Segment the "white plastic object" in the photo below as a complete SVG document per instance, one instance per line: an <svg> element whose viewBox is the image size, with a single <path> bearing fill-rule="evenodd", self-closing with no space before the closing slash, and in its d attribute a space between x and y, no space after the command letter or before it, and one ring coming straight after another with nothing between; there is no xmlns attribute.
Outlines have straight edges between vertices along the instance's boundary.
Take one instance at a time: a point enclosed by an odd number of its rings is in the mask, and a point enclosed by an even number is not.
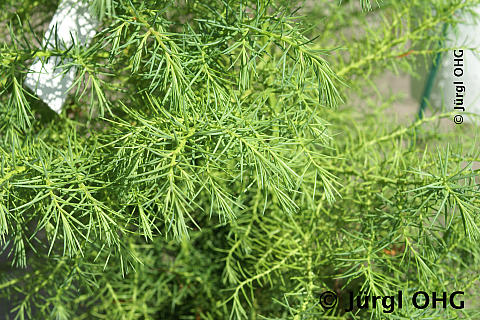
<svg viewBox="0 0 480 320"><path fill-rule="evenodd" d="M455 123L461 123L464 120L468 122L474 121L472 117L465 115L465 112L480 114L480 18L475 18L470 15L462 17L462 22L455 27L455 29L449 28L448 37L444 47L463 47L464 49L446 51L442 56L441 63L434 84L430 99L430 103L435 107L440 107L445 106L447 110L455 110L457 114L463 116L460 118L454 118ZM480 5L473 10L478 15L480 15Z"/></svg>
<svg viewBox="0 0 480 320"><path fill-rule="evenodd" d="M43 45L48 49L55 48L55 43L57 43L60 49L68 49L74 42L78 45L88 45L90 41L96 34L95 30L100 22L92 15L88 2L79 0L63 0L54 15L44 36ZM69 61L63 61L59 56L50 56L45 63L37 58L30 68L25 80L25 84L55 112L60 113L67 97L68 91L75 79L76 68L71 67L68 71L60 65Z"/></svg>

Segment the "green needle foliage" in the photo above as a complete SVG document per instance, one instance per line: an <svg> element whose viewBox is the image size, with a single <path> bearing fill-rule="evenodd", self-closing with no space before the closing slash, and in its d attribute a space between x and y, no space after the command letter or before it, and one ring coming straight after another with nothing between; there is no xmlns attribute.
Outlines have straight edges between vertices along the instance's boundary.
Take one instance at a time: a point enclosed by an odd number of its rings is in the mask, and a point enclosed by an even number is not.
<svg viewBox="0 0 480 320"><path fill-rule="evenodd" d="M59 1L2 1L0 5L0 188L0 296L5 299L0 315L10 319L479 319L476 304L480 256L478 212L480 208L477 129L466 124L445 133L434 126L452 114L436 114L408 125L398 126L386 112L396 97L382 96L371 80L388 70L415 73L414 64L419 57L430 61L437 51L443 24L455 25L479 0L397 1L318 1L314 4L277 0L238 1L232 0L171 1L91 0L91 7L103 23L89 47L74 45L68 48L43 46L41 39ZM63 112L57 116L22 85L29 67L35 59L45 60L60 55L64 69L77 68L76 78ZM414 309L406 298L417 290L442 292L465 291L467 309L440 308ZM349 292L384 296L404 291L404 307L386 315L380 307L345 312ZM318 302L321 291L336 291L340 302L335 308L326 309Z"/></svg>

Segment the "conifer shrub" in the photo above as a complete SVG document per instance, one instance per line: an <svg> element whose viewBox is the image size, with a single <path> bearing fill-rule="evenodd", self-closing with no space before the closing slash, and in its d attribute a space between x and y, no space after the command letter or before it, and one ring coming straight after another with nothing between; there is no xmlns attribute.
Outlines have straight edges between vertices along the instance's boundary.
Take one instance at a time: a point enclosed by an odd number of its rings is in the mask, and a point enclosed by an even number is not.
<svg viewBox="0 0 480 320"><path fill-rule="evenodd" d="M102 22L90 46L42 47L42 37L59 1L5 0L0 3L0 246L1 250L0 316L11 319L479 319L474 299L478 298L479 230L478 146L475 127L464 124L447 131L436 128L441 118L451 122L452 113L436 113L400 126L388 112L396 97L379 93L373 80L387 70L413 73L417 58L430 62L436 52L450 50L438 47L443 24L454 26L478 1L326 1L306 2L271 0L244 1L232 0L172 1L91 0L91 6ZM57 115L22 85L32 61L55 56L62 56L65 70L77 68L76 80L61 114ZM463 291L466 308L414 308L408 299L416 291L437 292ZM380 303L366 310L346 311L349 293L383 296L395 295L403 291L403 306L388 314ZM335 292L339 303L331 309L321 304L323 291Z"/></svg>

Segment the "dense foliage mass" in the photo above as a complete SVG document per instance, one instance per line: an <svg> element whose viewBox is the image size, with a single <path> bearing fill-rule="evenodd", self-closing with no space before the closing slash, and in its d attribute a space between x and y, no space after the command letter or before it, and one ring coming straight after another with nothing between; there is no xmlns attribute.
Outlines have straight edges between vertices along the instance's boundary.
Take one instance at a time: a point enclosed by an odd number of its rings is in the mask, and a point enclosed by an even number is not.
<svg viewBox="0 0 480 320"><path fill-rule="evenodd" d="M319 294L327 289L336 292L343 302L351 291L385 296L401 290L406 294L418 291L466 291L466 299L476 301L479 258L479 206L478 171L472 167L479 159L475 127L457 126L453 132L441 133L430 125L451 115L441 114L419 120L408 126L397 126L384 112L394 99L379 95L371 79L387 70L414 72L415 58L431 60L445 23L453 26L478 1L447 0L307 2L302 9L295 1L244 0L157 1L101 0L90 1L103 24L89 47L43 48L41 39L58 1L4 1L0 3L0 244L2 252L0 294L6 301L0 315L14 319L381 319L435 319L480 318L473 302L465 310L404 307L386 315L380 307L344 313L343 303L328 311L319 304ZM61 55L65 67L79 70L66 106L58 117L21 85L32 61Z"/></svg>

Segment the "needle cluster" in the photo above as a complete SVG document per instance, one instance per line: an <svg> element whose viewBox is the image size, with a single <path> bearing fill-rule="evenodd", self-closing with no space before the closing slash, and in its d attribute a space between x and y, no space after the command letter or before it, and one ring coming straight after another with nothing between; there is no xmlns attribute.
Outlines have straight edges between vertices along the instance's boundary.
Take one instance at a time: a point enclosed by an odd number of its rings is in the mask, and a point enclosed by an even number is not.
<svg viewBox="0 0 480 320"><path fill-rule="evenodd" d="M413 72L415 58L431 59L438 50L439 31L444 23L455 25L458 12L466 12L479 1L323 1L300 8L296 1L270 0L243 1L231 0L174 1L91 0L92 9L103 22L90 46L42 47L42 34L57 5L52 1L5 1L0 4L0 258L0 294L11 306L0 314L13 319L324 319L365 319L389 317L379 309L345 313L340 306L327 311L318 302L319 293L328 289L337 292L340 300L350 291L384 295L394 292L471 290L477 280L479 224L478 151L471 127L456 127L454 134L440 133L430 125L450 114L438 114L406 126L397 126L384 114L395 98L380 95L370 79L386 70ZM76 67L77 75L61 115L56 115L22 85L31 62L61 55L64 70ZM401 310L393 316L400 320L428 315L431 319L477 318L476 310Z"/></svg>

